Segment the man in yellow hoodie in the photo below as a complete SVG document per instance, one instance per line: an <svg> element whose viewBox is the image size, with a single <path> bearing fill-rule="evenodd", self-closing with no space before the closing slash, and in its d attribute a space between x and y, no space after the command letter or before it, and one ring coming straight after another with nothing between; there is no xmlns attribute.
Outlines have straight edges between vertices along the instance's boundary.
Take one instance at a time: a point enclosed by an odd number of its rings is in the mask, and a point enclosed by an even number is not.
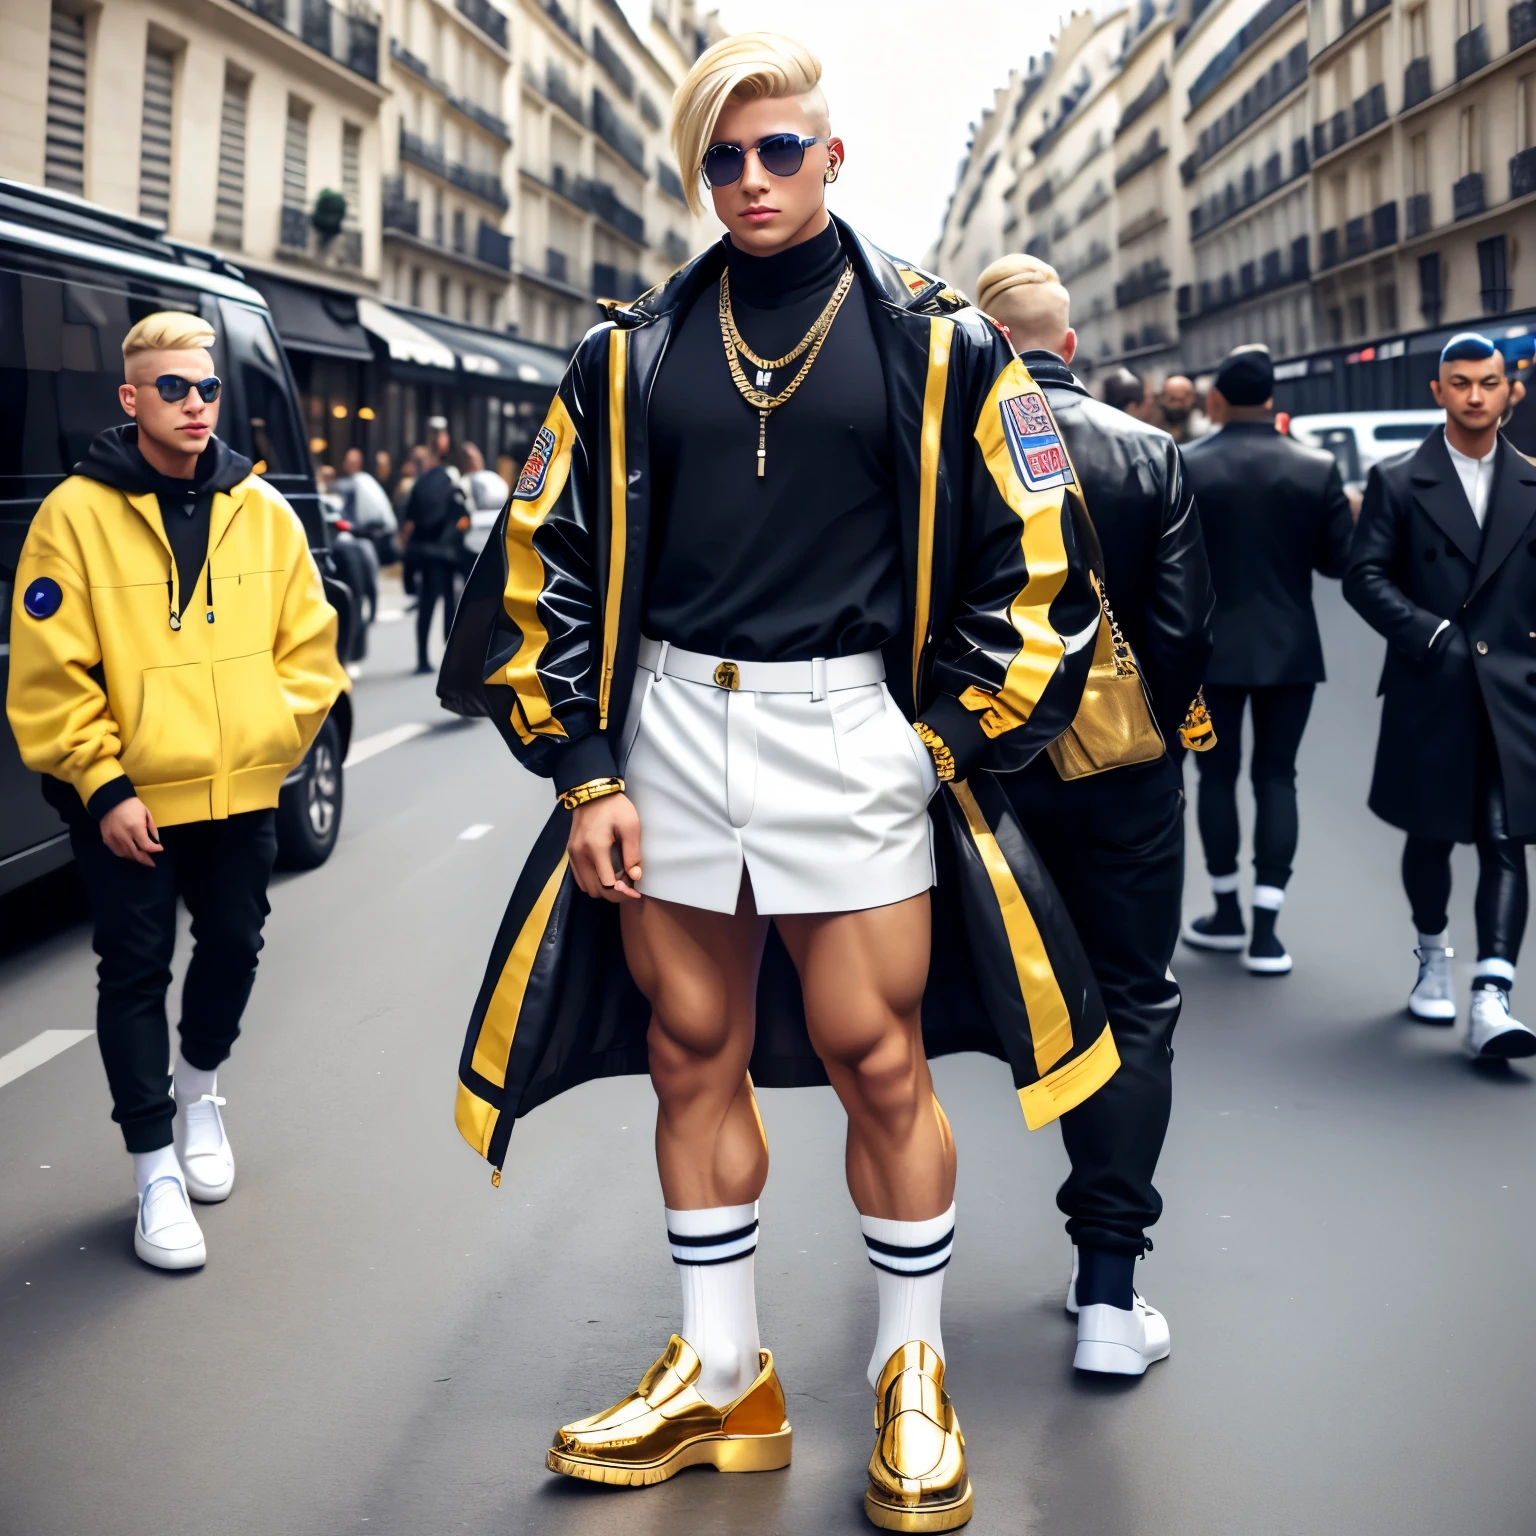
<svg viewBox="0 0 1536 1536"><path fill-rule="evenodd" d="M274 812L283 780L303 756L347 680L335 651L337 623L295 512L216 434L221 390L209 350L216 333L197 315L161 311L138 322L125 337L121 404L132 422L100 433L76 471L45 499L29 530L17 571L7 711L25 763L44 775L44 794L64 818L93 911L99 968L98 1041L139 1191L134 1251L150 1265L188 1269L205 1263L205 1242L188 1200L223 1201L234 1186L234 1159L219 1110L215 1072L230 1052L254 978L276 845ZM179 895L191 912L194 947L184 989L173 1100L166 1007Z"/></svg>

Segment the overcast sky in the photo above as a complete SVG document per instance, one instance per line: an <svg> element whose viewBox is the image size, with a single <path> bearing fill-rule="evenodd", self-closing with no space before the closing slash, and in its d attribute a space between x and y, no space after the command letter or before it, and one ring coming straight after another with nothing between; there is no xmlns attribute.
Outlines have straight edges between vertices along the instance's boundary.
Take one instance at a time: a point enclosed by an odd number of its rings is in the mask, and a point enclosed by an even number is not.
<svg viewBox="0 0 1536 1536"><path fill-rule="evenodd" d="M834 210L891 252L919 262L936 238L968 136L967 130L1012 68L1022 68L1030 54L1042 51L1054 27L1055 5L1024 5L1001 0L944 0L939 4L894 0L718 0L727 29L772 28L801 38L821 56L834 131L846 141L849 162L829 200ZM642 36L648 33L649 0L621 0Z"/></svg>

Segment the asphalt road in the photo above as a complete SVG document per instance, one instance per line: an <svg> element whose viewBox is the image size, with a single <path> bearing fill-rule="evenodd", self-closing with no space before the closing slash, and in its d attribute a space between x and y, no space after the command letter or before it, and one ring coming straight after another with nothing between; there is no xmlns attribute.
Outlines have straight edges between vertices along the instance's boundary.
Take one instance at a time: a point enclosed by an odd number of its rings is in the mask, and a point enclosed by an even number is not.
<svg viewBox="0 0 1536 1536"><path fill-rule="evenodd" d="M553 1426L627 1392L680 1315L650 1149L654 1099L642 1078L596 1083L543 1107L520 1126L500 1190L452 1127L453 1076L464 1024L502 907L547 803L547 790L514 767L492 730L439 715L428 679L410 678L408 623L381 625L356 699L360 740L416 722L433 728L353 766L340 847L322 870L280 880L245 1036L219 1082L240 1167L235 1197L202 1213L210 1261L188 1277L149 1271L131 1255L132 1185L92 1040L85 1039L0 1087L0 1532L7 1536L275 1536L729 1532L805 1536L866 1530L858 1501L872 1434L863 1371L874 1331L874 1287L840 1175L842 1114L826 1089L762 1095L774 1155L758 1259L763 1338L777 1353L797 1435L793 1469L749 1478L694 1472L647 1492L600 1489L547 1475L541 1462ZM1413 937L1396 879L1397 837L1365 811L1380 647L1326 586L1321 603L1333 682L1320 693L1301 761L1303 847L1281 929L1298 961L1289 979L1250 979L1228 960L1182 952L1175 1116L1159 1180L1168 1206L1139 1285L1171 1319L1174 1353L1137 1384L1076 1379L1062 1299L1070 1255L1052 1197L1066 1166L1057 1133L1027 1134L1003 1067L976 1057L942 1061L935 1074L960 1145L959 1236L946 1288L945 1341L977 1490L974 1532L1184 1536L1529 1536L1536 1528L1536 1307L1536 1096L1527 1070L1474 1068L1446 1033L1404 1019ZM87 929L51 895L0 912L0 1059L47 1029L89 1029L94 981ZM1471 959L1470 857L1459 853L1452 941ZM1206 900L1198 873L1185 896L1191 912Z"/></svg>

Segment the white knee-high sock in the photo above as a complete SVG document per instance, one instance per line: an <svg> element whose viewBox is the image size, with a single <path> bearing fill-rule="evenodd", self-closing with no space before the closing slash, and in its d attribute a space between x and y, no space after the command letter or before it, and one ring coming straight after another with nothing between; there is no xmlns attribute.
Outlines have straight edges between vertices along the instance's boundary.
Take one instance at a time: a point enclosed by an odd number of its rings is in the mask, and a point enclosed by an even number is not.
<svg viewBox="0 0 1536 1536"><path fill-rule="evenodd" d="M723 1407L744 1393L760 1372L760 1344L755 1299L755 1256L758 1223L757 1202L742 1205L681 1211L665 1209L669 1243L682 1280L683 1320L679 1333L701 1358L698 1392L710 1403Z"/></svg>
<svg viewBox="0 0 1536 1536"><path fill-rule="evenodd" d="M869 1258L876 1271L879 1312L877 1336L867 1373L872 1388L876 1385L888 1360L904 1344L918 1339L928 1344L943 1358L944 1352L940 1320L943 1278L950 1259L955 1225L955 1205L941 1215L924 1221L908 1222L864 1216L860 1218Z"/></svg>

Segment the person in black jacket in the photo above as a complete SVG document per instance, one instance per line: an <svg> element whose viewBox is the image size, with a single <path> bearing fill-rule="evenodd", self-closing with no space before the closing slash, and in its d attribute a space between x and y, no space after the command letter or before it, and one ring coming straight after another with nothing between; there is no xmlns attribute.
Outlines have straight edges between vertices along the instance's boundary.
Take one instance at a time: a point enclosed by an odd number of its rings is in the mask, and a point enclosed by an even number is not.
<svg viewBox="0 0 1536 1536"><path fill-rule="evenodd" d="M1184 925L1184 942L1203 949L1244 953L1245 968L1257 974L1284 974L1293 962L1274 931L1298 842L1295 764L1316 684L1325 680L1321 642L1312 602L1312 573L1342 577L1350 546L1353 519L1334 457L1276 432L1273 421L1273 366L1267 348L1249 345L1233 351L1220 367L1209 398L1221 429L1183 449L1185 470L1200 513L1216 596L1213 650L1204 691L1218 739L1215 749L1197 759L1200 775L1198 822L1217 910ZM1253 933L1248 941L1238 901L1239 824L1236 801L1244 704L1251 704L1253 727L1252 780L1255 798Z"/></svg>
<svg viewBox="0 0 1536 1536"><path fill-rule="evenodd" d="M1508 998L1529 907L1524 843L1536 837L1536 542L1536 467L1498 433L1510 389L1502 355L1486 337L1463 333L1446 344L1432 389L1448 420L1417 449L1378 466L1370 474L1344 587L1346 599L1390 642L1379 688L1384 703L1369 806L1378 816L1408 833L1401 869L1418 935L1419 976L1407 1006L1416 1017L1450 1023L1455 1017L1447 927L1451 849L1456 842L1476 842L1481 866L1475 904L1478 950L1465 1044L1473 1056L1504 1058L1536 1054L1536 1034L1510 1017Z"/></svg>
<svg viewBox="0 0 1536 1536"><path fill-rule="evenodd" d="M427 450L426 467L413 486L405 510L402 536L406 556L412 560L418 573L416 631L418 657L416 671L419 675L435 671L429 662L427 646L433 613L440 599L443 605L443 637L446 644L454 616L454 579L462 556L463 534L471 525L467 503L455 472L444 463L438 437Z"/></svg>
<svg viewBox="0 0 1536 1536"><path fill-rule="evenodd" d="M1095 568L1149 689L1156 720L1169 749L1154 761L1065 781L1047 755L999 781L1063 897L1101 989L1123 1067L1098 1095L1062 1117L1063 1137L1073 1168L1057 1197L1076 1251L1067 1309L1078 1314L1077 1368L1137 1376L1169 1350L1167 1323L1133 1291L1134 1261L1151 1245L1145 1232L1160 1216L1162 1201L1152 1182L1170 1116L1172 1037L1182 998L1169 966L1177 940L1183 878L1184 798L1178 761L1180 723L1200 687L1210 649L1211 589L1200 523L1170 436L1091 396L1069 369L1077 341L1069 323L1069 296L1050 265L1015 254L990 265L978 281L978 305L1006 327L1026 369L1046 395L1085 497L1103 554Z"/></svg>

